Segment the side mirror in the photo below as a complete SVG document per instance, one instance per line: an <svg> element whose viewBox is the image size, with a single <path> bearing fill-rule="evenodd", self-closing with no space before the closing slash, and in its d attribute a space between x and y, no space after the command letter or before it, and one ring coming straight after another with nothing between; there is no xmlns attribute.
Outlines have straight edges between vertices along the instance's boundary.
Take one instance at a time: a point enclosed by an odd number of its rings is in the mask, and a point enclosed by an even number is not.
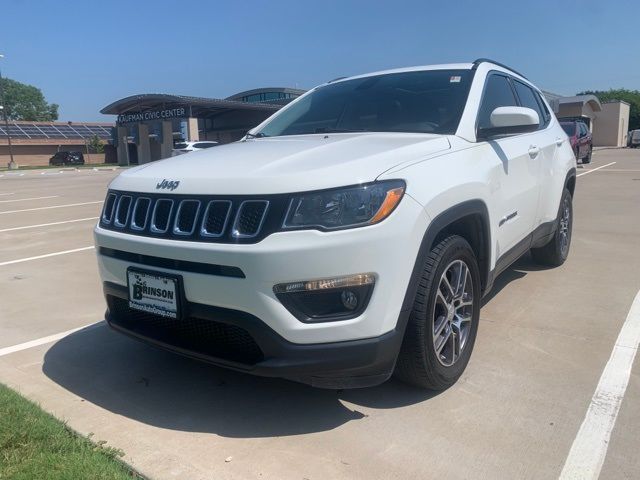
<svg viewBox="0 0 640 480"><path fill-rule="evenodd" d="M488 139L496 136L511 135L533 132L538 129L540 122L538 114L535 110L525 107L509 106L507 107L499 107L493 110L490 116L491 127L479 127L477 134L478 139Z"/></svg>

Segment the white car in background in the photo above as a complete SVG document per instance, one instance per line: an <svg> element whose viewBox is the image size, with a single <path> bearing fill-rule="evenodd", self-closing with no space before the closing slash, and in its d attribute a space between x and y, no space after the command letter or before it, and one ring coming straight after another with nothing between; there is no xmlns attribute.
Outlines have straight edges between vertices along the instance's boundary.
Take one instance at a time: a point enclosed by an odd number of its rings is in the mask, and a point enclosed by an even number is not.
<svg viewBox="0 0 640 480"><path fill-rule="evenodd" d="M171 154L172 157L178 156L182 154L209 148L217 146L219 142L211 141L193 141L191 142L184 142L175 144Z"/></svg>
<svg viewBox="0 0 640 480"><path fill-rule="evenodd" d="M100 222L95 229L97 257L108 309L106 319L111 327L130 336L188 356L248 373L287 378L326 388L352 388L380 384L394 373L402 380L422 388L445 389L461 376L470 358L480 318L481 301L501 272L530 250L535 263L559 267L569 255L573 218L572 201L576 180L576 160L567 137L540 90L518 72L484 58L472 63L405 68L341 79L320 86L293 101L238 141L176 160L143 165L123 172L110 184Z"/></svg>

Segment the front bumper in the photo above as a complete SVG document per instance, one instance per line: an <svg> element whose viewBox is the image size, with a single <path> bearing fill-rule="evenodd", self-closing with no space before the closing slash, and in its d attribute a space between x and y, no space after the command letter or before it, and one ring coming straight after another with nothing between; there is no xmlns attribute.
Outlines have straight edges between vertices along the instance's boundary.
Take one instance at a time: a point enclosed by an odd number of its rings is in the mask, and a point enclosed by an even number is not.
<svg viewBox="0 0 640 480"><path fill-rule="evenodd" d="M105 282L103 286L109 308L106 313L106 321L114 329L144 342L193 358L220 366L260 376L285 378L323 388L355 388L372 386L384 382L392 375L408 315L401 315L396 329L378 337L342 342L302 345L289 342L280 336L257 317L238 311L187 302L187 317L181 320L169 320L127 309L127 287Z"/></svg>
<svg viewBox="0 0 640 480"><path fill-rule="evenodd" d="M254 244L226 244L173 240L140 236L96 227L95 232L99 268L109 306L106 319L113 328L143 340L180 353L220 365L258 375L283 377L315 385L335 388L373 385L386 380L391 375L400 346L408 311L403 310L404 300L428 219L424 209L408 194L387 220L373 226L332 232L309 230L275 233ZM273 287L278 284L364 273L374 273L376 280L367 308L355 318L317 323L303 323L287 310L274 294ZM118 321L118 313L127 308L127 270L129 266L181 275L188 323L177 326L177 333L160 322L154 323L162 333L137 329L136 324ZM218 339L218 334L231 339L243 348L254 341L260 353L248 359L235 357L234 352L209 349ZM212 334L211 345L202 342L197 347L177 340L183 329Z"/></svg>
<svg viewBox="0 0 640 480"><path fill-rule="evenodd" d="M256 244L229 244L183 241L139 236L95 227L95 233L99 270L102 281L124 286L127 282L127 268L131 266L173 274L182 276L186 302L241 311L260 319L279 335L291 343L306 344L337 342L377 337L395 328L423 235L428 223L424 209L407 194L404 200L386 220L373 226L332 232L309 230L274 233ZM343 276L366 272L375 274L376 282L368 306L362 314L352 319L319 323L303 323L287 310L272 291L277 284ZM125 252L119 258L101 253L107 251ZM143 257L153 257L154 263L147 263ZM233 271L240 271L242 276L233 275Z"/></svg>

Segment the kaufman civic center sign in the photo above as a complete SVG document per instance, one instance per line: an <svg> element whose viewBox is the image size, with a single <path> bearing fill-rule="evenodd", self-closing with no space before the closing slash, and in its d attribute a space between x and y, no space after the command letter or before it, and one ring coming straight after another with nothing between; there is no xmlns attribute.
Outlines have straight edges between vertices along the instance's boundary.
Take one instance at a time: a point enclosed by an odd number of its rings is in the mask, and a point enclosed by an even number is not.
<svg viewBox="0 0 640 480"><path fill-rule="evenodd" d="M129 113L118 115L117 119L117 123L121 125L123 124L143 122L145 121L166 120L176 118L181 118L186 117L186 109L183 107L177 107L179 108L144 111L146 112Z"/></svg>

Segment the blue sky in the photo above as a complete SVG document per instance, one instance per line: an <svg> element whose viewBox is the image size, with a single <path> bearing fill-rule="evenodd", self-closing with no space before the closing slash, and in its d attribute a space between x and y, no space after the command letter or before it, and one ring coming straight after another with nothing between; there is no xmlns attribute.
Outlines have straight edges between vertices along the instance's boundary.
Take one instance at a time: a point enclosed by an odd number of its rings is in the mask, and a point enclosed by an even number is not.
<svg viewBox="0 0 640 480"><path fill-rule="evenodd" d="M66 1L2 0L0 34L0 67L5 76L41 87L48 101L60 104L60 120L91 121L111 121L113 117L100 115L98 110L118 98L137 93L171 93L222 98L239 91L262 86L287 86L307 88L336 77L401 66L469 61L479 57L491 57L521 71L541 88L564 94L573 94L580 90L619 87L640 89L640 64L635 57L638 36L637 3L630 1L541 0L536 2L502 1L331 1L178 1L152 0Z"/></svg>

